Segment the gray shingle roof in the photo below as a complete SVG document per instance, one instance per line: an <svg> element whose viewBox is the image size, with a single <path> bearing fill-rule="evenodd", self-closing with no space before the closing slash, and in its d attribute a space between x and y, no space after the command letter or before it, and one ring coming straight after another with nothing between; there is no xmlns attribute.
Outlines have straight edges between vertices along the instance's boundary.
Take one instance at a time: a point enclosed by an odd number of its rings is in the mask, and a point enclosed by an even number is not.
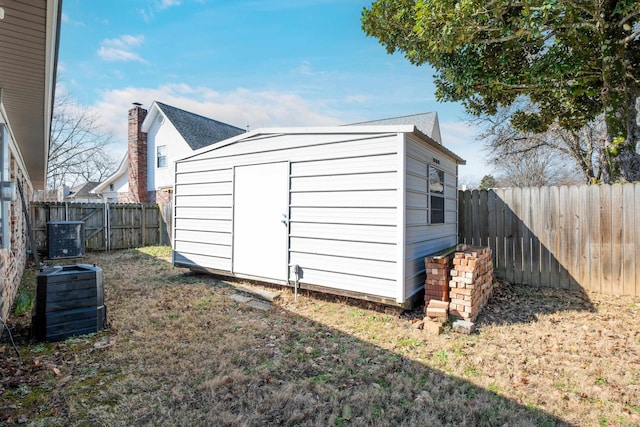
<svg viewBox="0 0 640 427"><path fill-rule="evenodd" d="M156 104L175 127L192 149L195 150L238 135L246 132L246 130L202 116L156 101Z"/></svg>
<svg viewBox="0 0 640 427"><path fill-rule="evenodd" d="M349 126L354 125L413 125L420 131L426 135L440 143L441 143L441 137L439 133L439 128L435 129L437 118L437 113L433 112L424 113L404 116L370 121L355 123L350 123ZM436 134L433 133L437 130Z"/></svg>
<svg viewBox="0 0 640 427"><path fill-rule="evenodd" d="M65 197L70 199L77 198L100 198L97 194L89 192L94 189L94 188L101 183L97 182L90 181L73 187L69 189L69 194Z"/></svg>

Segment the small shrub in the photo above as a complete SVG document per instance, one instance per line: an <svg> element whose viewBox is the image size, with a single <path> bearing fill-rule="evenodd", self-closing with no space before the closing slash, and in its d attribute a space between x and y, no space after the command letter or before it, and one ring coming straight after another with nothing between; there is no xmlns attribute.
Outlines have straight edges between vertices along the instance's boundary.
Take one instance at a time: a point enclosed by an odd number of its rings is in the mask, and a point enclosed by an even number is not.
<svg viewBox="0 0 640 427"><path fill-rule="evenodd" d="M34 305L35 299L33 294L27 293L19 293L15 301L15 306L14 311L15 315L19 316L26 313L30 312Z"/></svg>

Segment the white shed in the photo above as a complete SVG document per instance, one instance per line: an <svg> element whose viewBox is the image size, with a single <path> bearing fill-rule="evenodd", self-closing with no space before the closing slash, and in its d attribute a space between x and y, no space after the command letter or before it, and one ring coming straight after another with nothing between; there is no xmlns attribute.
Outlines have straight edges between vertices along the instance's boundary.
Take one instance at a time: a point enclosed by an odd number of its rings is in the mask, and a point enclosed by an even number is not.
<svg viewBox="0 0 640 427"><path fill-rule="evenodd" d="M196 270L278 284L294 285L297 278L300 287L381 302L387 304L408 306L423 287L425 276L424 257L457 244L457 170L463 160L412 125L362 125L336 127L259 129L204 148L176 163L174 207L174 264Z"/></svg>

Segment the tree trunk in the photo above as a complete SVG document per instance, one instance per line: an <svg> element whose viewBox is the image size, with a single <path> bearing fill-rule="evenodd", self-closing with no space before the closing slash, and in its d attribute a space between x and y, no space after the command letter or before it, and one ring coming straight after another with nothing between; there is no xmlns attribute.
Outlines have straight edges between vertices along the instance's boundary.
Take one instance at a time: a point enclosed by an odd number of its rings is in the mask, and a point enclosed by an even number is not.
<svg viewBox="0 0 640 427"><path fill-rule="evenodd" d="M601 43L603 55L602 62L602 77L603 81L602 92L608 143L606 150L607 159L603 180L607 183L623 181L640 181L640 155L635 151L640 138L640 132L637 122L638 115L636 105L637 86L627 69L629 65L627 47L622 41L625 36L623 29L617 22L615 14L616 1L609 1L603 3L601 26Z"/></svg>

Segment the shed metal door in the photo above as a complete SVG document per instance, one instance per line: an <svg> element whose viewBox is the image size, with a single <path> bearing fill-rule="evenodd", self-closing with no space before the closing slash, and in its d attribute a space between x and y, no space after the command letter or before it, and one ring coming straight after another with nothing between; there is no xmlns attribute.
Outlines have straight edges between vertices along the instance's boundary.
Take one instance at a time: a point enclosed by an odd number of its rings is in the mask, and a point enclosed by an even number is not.
<svg viewBox="0 0 640 427"><path fill-rule="evenodd" d="M237 273L264 278L286 281L288 277L288 222L289 200L289 163L271 163L236 167L234 182L233 271Z"/></svg>

